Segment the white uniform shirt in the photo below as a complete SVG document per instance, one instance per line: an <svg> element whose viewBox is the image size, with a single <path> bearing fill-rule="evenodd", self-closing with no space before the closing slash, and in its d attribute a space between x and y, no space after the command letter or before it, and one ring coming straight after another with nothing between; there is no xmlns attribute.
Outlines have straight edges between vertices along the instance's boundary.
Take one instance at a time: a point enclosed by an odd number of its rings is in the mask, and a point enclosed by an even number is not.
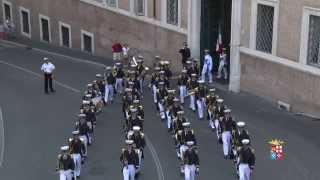
<svg viewBox="0 0 320 180"><path fill-rule="evenodd" d="M124 57L125 56L127 56L130 49L129 47L123 47L122 49Z"/></svg>
<svg viewBox="0 0 320 180"><path fill-rule="evenodd" d="M209 55L205 55L204 68L206 68L207 71L211 71L212 69L213 62L212 61L212 57Z"/></svg>
<svg viewBox="0 0 320 180"><path fill-rule="evenodd" d="M221 54L220 57L220 63L227 64L226 59L226 54Z"/></svg>
<svg viewBox="0 0 320 180"><path fill-rule="evenodd" d="M44 63L41 67L41 71L42 71L47 74L51 74L55 68L55 66L50 62L46 63Z"/></svg>

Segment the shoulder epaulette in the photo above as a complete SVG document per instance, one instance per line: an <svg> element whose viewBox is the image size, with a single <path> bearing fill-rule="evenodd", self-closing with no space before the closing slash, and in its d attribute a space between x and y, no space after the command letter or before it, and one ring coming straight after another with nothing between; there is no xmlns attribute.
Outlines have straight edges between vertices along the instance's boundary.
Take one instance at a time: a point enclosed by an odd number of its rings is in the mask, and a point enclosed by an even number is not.
<svg viewBox="0 0 320 180"><path fill-rule="evenodd" d="M144 133L141 133L141 137L144 138Z"/></svg>
<svg viewBox="0 0 320 180"><path fill-rule="evenodd" d="M125 148L122 148L121 152L122 151L123 154L126 150Z"/></svg>

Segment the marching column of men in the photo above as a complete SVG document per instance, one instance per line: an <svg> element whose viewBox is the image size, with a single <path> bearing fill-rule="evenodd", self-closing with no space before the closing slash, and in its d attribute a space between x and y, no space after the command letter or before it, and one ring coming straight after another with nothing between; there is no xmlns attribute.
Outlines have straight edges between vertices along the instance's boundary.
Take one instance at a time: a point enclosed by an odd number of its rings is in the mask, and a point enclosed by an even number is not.
<svg viewBox="0 0 320 180"><path fill-rule="evenodd" d="M199 82L197 80L197 71L194 67L196 61L186 61L186 64L189 65L189 69L184 69L178 79L178 89L179 95L177 98L175 89L170 89L170 84L171 72L169 68L169 62L160 60L157 66L154 68L155 72L153 72L151 81L149 87L152 87L152 92L155 98L156 108L160 116L161 121L165 121L168 131L172 134L177 154L180 161L180 173L184 176L186 180L195 180L197 172L199 174L199 158L197 148L197 143L194 131L191 127L191 124L185 116L183 107L184 103L184 99L188 96L188 90L198 87ZM190 108L196 110L196 98L194 93L194 101L190 104ZM193 78L191 81L188 76L188 71Z"/></svg>
<svg viewBox="0 0 320 180"><path fill-rule="evenodd" d="M241 121L235 122L231 115L231 110L224 104L224 100L217 95L214 88L209 89L206 85L203 70L201 75L196 67L197 67L197 61L188 60L186 63L187 65L182 71L180 76L179 76L177 84L180 91L180 96L181 102L185 102L184 98L189 97L190 106L189 107L192 111L197 113L199 120L204 119L205 115L209 121L209 126L216 134L218 143L222 145L222 151L225 159L234 159L235 168L240 180L250 180L250 175L254 167L255 161L254 149L250 147L250 137L248 132L245 128L245 123ZM177 153L179 157L187 148L186 144L180 145L183 140L183 132L179 128L175 136L176 140L176 144L181 147ZM184 96L183 86L185 81L186 76L188 96ZM207 56L206 58L211 64L211 57ZM193 179L194 177L185 176L185 179ZM184 123L185 126L189 126L189 123ZM209 75L209 84L211 78ZM206 70L208 67L204 67ZM178 123L176 127L179 127Z"/></svg>
<svg viewBox="0 0 320 180"><path fill-rule="evenodd" d="M199 72L198 60L190 59L185 62L185 66L180 75L177 81L177 91L172 86L171 82L172 73L169 67L170 61L163 61L158 57L159 61L155 65L149 86L153 95L153 99L156 109L160 116L161 121L165 122L169 133L172 135L177 155L180 161L180 171L186 180L195 180L200 169L200 164L195 133L188 118L185 116L184 105L187 98L189 99L189 108L198 115L199 120L204 120L205 116L209 122L209 126L216 134L218 143L222 144L222 151L225 159L234 159L235 168L240 180L249 180L250 176L255 164L255 157L253 148L250 147L251 141L248 131L245 128L245 123L240 121L236 122L231 114L231 110L224 104L224 100L217 95L214 88L208 88L203 77L203 73ZM114 67L106 67L106 74L97 74L96 79L88 84L83 97L80 107L80 111L72 133L73 137L69 139L68 146L61 147L61 152L58 156L57 171L59 170L60 180L64 180L79 179L81 174L81 166L85 161L88 155L88 148L93 142L93 135L97 122L96 115L102 111L103 106L113 102L115 94L119 95L122 99L124 142L126 145L121 152L120 159L123 177L124 180L134 180L140 173L144 158L144 148L146 144L144 132L144 110L142 102L144 82L146 74L149 69L143 65L143 56L138 56L135 64L130 65L127 72L122 67L122 63L116 62Z"/></svg>
<svg viewBox="0 0 320 180"><path fill-rule="evenodd" d="M107 89L110 89L109 84L113 82L106 77L100 74L96 74L96 79L86 85L87 89L86 89L82 98L82 102L80 106L80 110L75 123L75 126L72 132L72 137L68 139L67 144L61 147L61 152L58 156L57 161L57 165L56 170L58 171L60 180L73 180L80 179L81 171L81 166L85 161L88 155L88 148L93 142L93 136L94 130L97 124L97 119L96 115L100 113L104 105L109 102L110 94Z"/></svg>
<svg viewBox="0 0 320 180"><path fill-rule="evenodd" d="M143 57L138 55L137 65L130 65L124 80L124 87L125 91L122 96L122 106L124 117L123 128L125 135L125 143L128 145L121 151L120 161L122 165L122 172L124 180L134 180L140 173L144 158L144 148L146 144L143 131L144 127L144 110L141 99L144 96L142 96L144 84L144 79L148 68L143 65Z"/></svg>
<svg viewBox="0 0 320 180"><path fill-rule="evenodd" d="M184 116L183 106L186 98L189 97L189 107L193 112L197 112L198 119L203 120L205 116L209 121L209 126L216 134L218 143L222 145L223 158L228 159L234 159L235 168L240 180L249 180L255 163L254 149L250 147L250 138L248 132L244 128L246 123L239 121L237 123L231 115L231 110L224 104L224 100L215 94L215 88L209 89L206 85L203 75L199 73L198 64L198 60L188 60L177 81L179 98L175 97L175 89L170 88L170 78L163 70L163 64L168 69L168 61L161 61L155 66L150 85L154 98L155 103L161 119L167 123L168 132L172 132L175 142L177 155L181 161L181 172L184 176L186 180L194 180L199 172L199 160L198 153L196 149L196 139L190 123ZM208 78L210 82L211 77Z"/></svg>

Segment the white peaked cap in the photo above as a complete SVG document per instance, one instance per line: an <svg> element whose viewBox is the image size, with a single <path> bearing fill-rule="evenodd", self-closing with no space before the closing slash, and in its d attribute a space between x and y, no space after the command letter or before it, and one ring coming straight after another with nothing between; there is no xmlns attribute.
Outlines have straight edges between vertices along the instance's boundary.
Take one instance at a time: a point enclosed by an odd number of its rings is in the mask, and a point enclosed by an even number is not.
<svg viewBox="0 0 320 180"><path fill-rule="evenodd" d="M86 115L82 113L77 116L79 117L86 117Z"/></svg>
<svg viewBox="0 0 320 180"><path fill-rule="evenodd" d="M217 102L219 103L221 103L225 100L221 99L218 99Z"/></svg>
<svg viewBox="0 0 320 180"><path fill-rule="evenodd" d="M83 103L81 104L87 104L85 105L90 104L90 101L87 101L85 100L81 102Z"/></svg>
<svg viewBox="0 0 320 180"><path fill-rule="evenodd" d="M186 142L187 145L190 146L194 145L194 141L190 141Z"/></svg>
<svg viewBox="0 0 320 180"><path fill-rule="evenodd" d="M189 127L190 126L190 122L186 122L182 124L184 127Z"/></svg>
<svg viewBox="0 0 320 180"><path fill-rule="evenodd" d="M141 128L138 126L133 126L133 131L140 131Z"/></svg>
<svg viewBox="0 0 320 180"><path fill-rule="evenodd" d="M79 131L73 131L72 134L74 135L78 135L79 133Z"/></svg>
<svg viewBox="0 0 320 180"><path fill-rule="evenodd" d="M250 143L250 140L248 139L244 139L240 142L242 142L242 144L246 145Z"/></svg>
<svg viewBox="0 0 320 180"><path fill-rule="evenodd" d="M134 143L134 141L132 140L127 140L124 142L128 145L130 145Z"/></svg>
<svg viewBox="0 0 320 180"><path fill-rule="evenodd" d="M245 126L245 122L241 121L239 121L238 123L237 121L237 126L241 128Z"/></svg>
<svg viewBox="0 0 320 180"><path fill-rule="evenodd" d="M68 151L69 150L69 146L63 146L59 149L61 149L61 151Z"/></svg>

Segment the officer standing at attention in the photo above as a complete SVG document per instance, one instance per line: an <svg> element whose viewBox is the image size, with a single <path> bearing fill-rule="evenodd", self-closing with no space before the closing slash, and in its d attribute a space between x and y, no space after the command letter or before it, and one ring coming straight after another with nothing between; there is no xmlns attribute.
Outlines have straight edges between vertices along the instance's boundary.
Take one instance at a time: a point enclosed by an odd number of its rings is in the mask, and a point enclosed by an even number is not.
<svg viewBox="0 0 320 180"><path fill-rule="evenodd" d="M239 170L239 180L250 180L250 177L252 172L254 168L255 162L255 157L254 150L249 146L250 140L246 139L243 139L242 142L243 146L240 151L239 154L238 162Z"/></svg>
<svg viewBox="0 0 320 180"><path fill-rule="evenodd" d="M58 159L57 166L56 170L59 171L60 179L61 180L70 180L72 179L72 175L74 170L74 161L71 156L68 152L69 150L69 146L62 146L61 149L62 153L58 155Z"/></svg>
<svg viewBox="0 0 320 180"><path fill-rule="evenodd" d="M48 85L49 87L51 91L51 92L55 92L54 88L53 90L53 85L52 80L53 82L53 76L52 74L55 69L55 66L51 63L47 57L44 57L43 60L44 60L44 64L41 66L41 70L44 74L44 81L45 79L44 83L45 93L48 94Z"/></svg>
<svg viewBox="0 0 320 180"><path fill-rule="evenodd" d="M184 42L183 48L179 50L180 55L181 54L183 68L184 67L186 66L186 61L190 58L191 54L190 49L189 50L188 46L186 42Z"/></svg>

